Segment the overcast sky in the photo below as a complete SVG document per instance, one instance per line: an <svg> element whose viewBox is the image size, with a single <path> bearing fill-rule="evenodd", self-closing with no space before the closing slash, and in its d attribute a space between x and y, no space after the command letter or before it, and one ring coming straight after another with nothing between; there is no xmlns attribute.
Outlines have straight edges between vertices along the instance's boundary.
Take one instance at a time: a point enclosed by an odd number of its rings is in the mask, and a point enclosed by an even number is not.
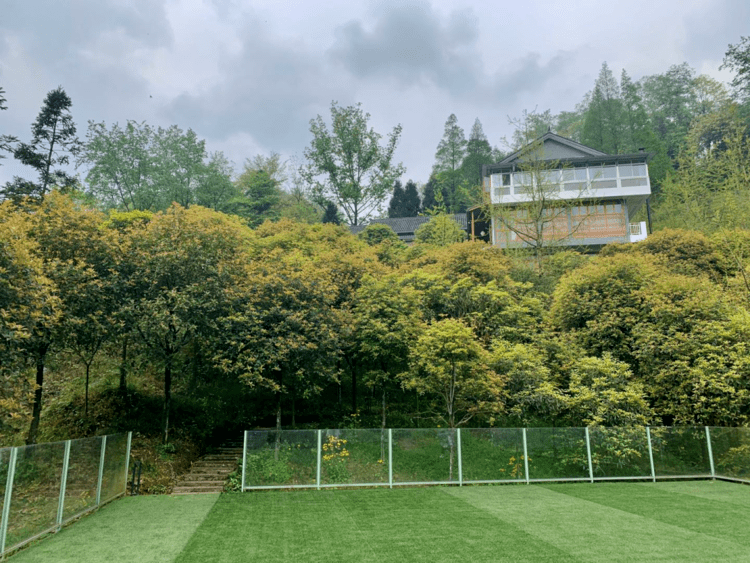
<svg viewBox="0 0 750 563"><path fill-rule="evenodd" d="M728 45L750 33L750 2L746 0L597 0L505 2L435 0L431 2L232 0L3 0L0 9L0 84L6 91L8 110L0 113L0 133L13 134L26 141L47 92L61 85L73 101L72 114L83 139L89 120L122 123L129 119L156 125L192 128L211 151L221 150L240 168L245 159L259 153L301 157L310 140L309 121L320 113L328 122L331 100L347 106L360 101L376 131L384 136L398 123L404 127L395 158L406 166L405 179L426 182L447 116L454 112L467 134L478 116L491 143L502 148L501 137L513 134L507 120L525 110L571 110L592 87L604 60L618 77L624 67L633 79L666 71L670 65L688 62L696 71L727 82L731 76L718 70ZM0 161L0 184L17 175L34 176L8 159Z"/></svg>

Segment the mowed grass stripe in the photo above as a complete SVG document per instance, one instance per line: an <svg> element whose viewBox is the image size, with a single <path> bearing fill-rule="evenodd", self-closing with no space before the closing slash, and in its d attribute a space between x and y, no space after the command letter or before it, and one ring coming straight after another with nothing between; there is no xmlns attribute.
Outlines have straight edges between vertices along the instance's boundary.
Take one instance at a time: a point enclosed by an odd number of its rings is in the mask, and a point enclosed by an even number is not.
<svg viewBox="0 0 750 563"><path fill-rule="evenodd" d="M557 487L529 486L473 487L449 490L450 494L517 526L533 537L532 541L546 541L582 561L599 562L631 562L750 561L750 550L726 540L702 534L640 515L566 494L570 488L597 488L596 484L569 485L560 491ZM632 484L612 486L612 494L626 494L634 488ZM654 512L660 511L659 502L654 502Z"/></svg>
<svg viewBox="0 0 750 563"><path fill-rule="evenodd" d="M513 526L446 494L443 488L424 489L311 491L279 492L222 496L176 561L180 563L250 561L279 562L283 561L328 562L446 562L450 561L495 562L541 562L572 563L578 561L561 550L527 534Z"/></svg>
<svg viewBox="0 0 750 563"><path fill-rule="evenodd" d="M170 563L179 554L220 496L214 495L126 497L112 502L93 514L87 516L67 527L54 536L45 538L35 545L14 555L10 560L16 563L123 563L136 561L140 563Z"/></svg>
<svg viewBox="0 0 750 563"><path fill-rule="evenodd" d="M718 481L665 481L654 483L639 483L637 484L665 491L691 495L697 497L731 504L744 507L750 509L750 487L742 484L716 480Z"/></svg>
<svg viewBox="0 0 750 563"><path fill-rule="evenodd" d="M729 560L740 561L750 561L750 512L747 507L741 503L699 497L694 494L681 492L675 483L665 488L661 483L642 484L634 487L627 484L600 483L595 485L581 486L560 484L545 486L550 490L573 497L647 518L655 522L678 527L735 544L743 555L740 558L736 552ZM707 492L718 484L721 489L726 484L709 481L686 483L688 491L703 487ZM735 489L737 498L745 497L750 493L750 488L737 484Z"/></svg>

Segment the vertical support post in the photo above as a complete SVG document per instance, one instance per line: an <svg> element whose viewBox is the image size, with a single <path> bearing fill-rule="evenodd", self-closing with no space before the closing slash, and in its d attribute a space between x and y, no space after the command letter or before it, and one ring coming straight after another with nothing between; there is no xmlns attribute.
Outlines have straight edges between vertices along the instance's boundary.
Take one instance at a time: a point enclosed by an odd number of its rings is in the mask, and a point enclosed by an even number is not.
<svg viewBox="0 0 750 563"><path fill-rule="evenodd" d="M652 444L651 435L649 426L647 426L646 429L648 445L648 449L650 462L650 466L652 479L653 482L656 482L655 473L655 469L654 462Z"/></svg>
<svg viewBox="0 0 750 563"><path fill-rule="evenodd" d="M56 522L58 532L61 528L63 519L65 497L66 493L67 478L69 467L69 461L71 446L71 440L67 440L65 443L64 457L61 478L60 493L59 497L57 517Z"/></svg>
<svg viewBox="0 0 750 563"><path fill-rule="evenodd" d="M126 451L125 475L124 484L124 489L123 494L127 494L127 481L129 470L129 465L131 453L132 437L132 431L128 432Z"/></svg>
<svg viewBox="0 0 750 563"><path fill-rule="evenodd" d="M97 482L96 503L97 507L101 502L101 498L103 475L104 465L106 449L107 436L105 435L102 439L102 444L100 456L100 460L98 476Z"/></svg>
<svg viewBox="0 0 750 563"><path fill-rule="evenodd" d="M10 449L11 450L6 483L4 501L0 526L0 553L4 556L5 552L6 540L12 494L13 485L17 459L17 452L19 448L15 447Z"/></svg>
<svg viewBox="0 0 750 563"><path fill-rule="evenodd" d="M715 479L715 470L710 433L709 427L705 425L705 430L707 442L708 453L710 464L710 470L712 479Z"/></svg>
<svg viewBox="0 0 750 563"><path fill-rule="evenodd" d="M317 432L317 461L316 478L316 482L317 490L320 490L321 480L321 459L322 437L322 430L319 429Z"/></svg>
<svg viewBox="0 0 750 563"><path fill-rule="evenodd" d="M527 443L527 437L526 428L522 428L523 432L522 431L523 439L524 461L526 484L530 483L529 478L528 454Z"/></svg>
<svg viewBox="0 0 750 563"><path fill-rule="evenodd" d="M457 439L458 468L459 482L459 486L463 485L462 459L461 433L461 428L456 429Z"/></svg>
<svg viewBox="0 0 750 563"><path fill-rule="evenodd" d="M388 468L389 488L393 488L393 480L392 447L392 429L388 428Z"/></svg>
<svg viewBox="0 0 750 563"><path fill-rule="evenodd" d="M244 492L246 485L246 463L247 449L248 435L248 431L243 431L243 443L242 466L242 474L241 491Z"/></svg>
<svg viewBox="0 0 750 563"><path fill-rule="evenodd" d="M594 482L593 471L592 459L590 442L590 438L589 427L585 427L585 433L587 452L588 465L590 481L592 483Z"/></svg>

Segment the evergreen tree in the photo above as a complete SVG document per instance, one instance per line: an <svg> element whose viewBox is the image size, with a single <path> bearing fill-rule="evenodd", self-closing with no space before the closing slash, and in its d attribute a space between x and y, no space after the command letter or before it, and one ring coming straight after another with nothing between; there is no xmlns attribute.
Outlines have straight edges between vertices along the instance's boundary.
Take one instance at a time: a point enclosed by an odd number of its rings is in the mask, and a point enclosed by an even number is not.
<svg viewBox="0 0 750 563"><path fill-rule="evenodd" d="M399 179L394 182L394 190L389 204L388 213L388 217L391 218L407 217L404 207L405 199L405 192Z"/></svg>
<svg viewBox="0 0 750 563"><path fill-rule="evenodd" d="M604 62L594 88L586 115L582 135L582 142L587 145L609 154L623 153L623 106L618 83L608 65Z"/></svg>
<svg viewBox="0 0 750 563"><path fill-rule="evenodd" d="M463 129L458 126L455 114L451 114L445 123L444 134L437 148L433 170L433 174L438 182L445 187L447 193L446 202L452 202L455 194L463 180L460 168L466 154L467 143Z"/></svg>
<svg viewBox="0 0 750 563"><path fill-rule="evenodd" d="M341 219L337 208L334 202L329 201L326 203L324 215L322 219L322 223L329 223L339 225L341 224Z"/></svg>
<svg viewBox="0 0 750 563"><path fill-rule="evenodd" d="M406 184L404 190L404 203L405 217L414 217L419 215L421 207L421 204L417 186L411 179Z"/></svg>
<svg viewBox="0 0 750 563"><path fill-rule="evenodd" d="M492 149L484 132L480 121L477 117L471 130L466 150L466 155L462 163L461 167L464 179L471 186L480 186L482 183L482 167L487 164L491 164L493 160Z"/></svg>
<svg viewBox="0 0 750 563"><path fill-rule="evenodd" d="M443 202L448 199L448 195L446 186L440 184L435 176L431 175L427 183L425 184L422 201L422 213L428 213L436 208L438 204L437 199L439 198Z"/></svg>
<svg viewBox="0 0 750 563"><path fill-rule="evenodd" d="M69 165L70 155L76 155L82 145L76 136L76 127L70 114L71 100L61 86L47 94L40 112L32 126L32 139L30 144L19 143L13 151L14 157L22 163L35 169L38 173L38 180L34 183L17 178L7 184L0 192L6 198L16 199L27 195L42 199L55 184L63 189L73 187L77 182L75 177L60 169L53 169L57 165Z"/></svg>

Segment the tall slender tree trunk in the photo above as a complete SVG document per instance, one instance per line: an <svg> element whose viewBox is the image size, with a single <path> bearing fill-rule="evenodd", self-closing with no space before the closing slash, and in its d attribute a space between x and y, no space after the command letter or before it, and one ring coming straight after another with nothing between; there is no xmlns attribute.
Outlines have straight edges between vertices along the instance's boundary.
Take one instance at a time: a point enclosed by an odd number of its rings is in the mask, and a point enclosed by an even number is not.
<svg viewBox="0 0 750 563"><path fill-rule="evenodd" d="M32 419L28 435L26 441L26 445L35 444L37 439L42 405L43 386L46 352L49 345L43 345L36 360L36 385L32 410Z"/></svg>
<svg viewBox="0 0 750 563"><path fill-rule="evenodd" d="M163 418L164 440L164 444L168 444L169 428L169 421L171 406L171 395L172 373L172 358L170 354L165 364L164 377L165 384L164 389L164 407Z"/></svg>
<svg viewBox="0 0 750 563"><path fill-rule="evenodd" d="M128 345L129 336L125 335L123 339L122 345L121 356L121 362L119 368L119 373L120 377L119 382L119 391L124 395L127 390L127 379L128 371L127 367Z"/></svg>

